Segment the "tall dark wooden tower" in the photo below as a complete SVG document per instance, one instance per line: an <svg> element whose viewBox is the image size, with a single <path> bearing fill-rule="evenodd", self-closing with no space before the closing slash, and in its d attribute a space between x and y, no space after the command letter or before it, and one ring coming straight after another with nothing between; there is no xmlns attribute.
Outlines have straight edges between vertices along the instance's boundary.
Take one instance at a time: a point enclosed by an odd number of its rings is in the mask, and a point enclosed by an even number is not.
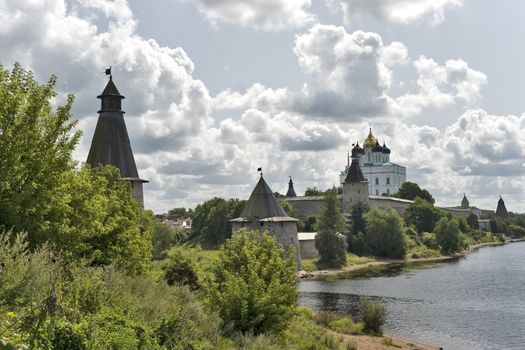
<svg viewBox="0 0 525 350"><path fill-rule="evenodd" d="M143 206L144 205L143 190L143 183L149 182L139 177L131 146L124 119L124 112L122 109L122 101L125 97L120 94L112 80L112 77L109 70L110 78L104 90L97 98L101 99L101 108L98 112L99 116L86 163L92 166L103 165L113 165L119 169L123 180L127 181L131 184L132 194L135 199Z"/></svg>

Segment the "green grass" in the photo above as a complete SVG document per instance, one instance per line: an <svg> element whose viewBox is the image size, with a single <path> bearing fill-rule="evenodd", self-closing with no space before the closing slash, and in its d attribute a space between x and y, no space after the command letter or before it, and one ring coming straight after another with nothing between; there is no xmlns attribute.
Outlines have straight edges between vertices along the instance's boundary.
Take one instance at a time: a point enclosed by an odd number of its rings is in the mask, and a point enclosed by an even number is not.
<svg viewBox="0 0 525 350"><path fill-rule="evenodd" d="M364 257L366 256L361 257L351 253L347 253L347 262L346 266L363 265L372 262L376 261L374 257ZM302 259L302 266L303 270L310 272L317 271L324 268L318 264L318 258L314 258L312 259Z"/></svg>

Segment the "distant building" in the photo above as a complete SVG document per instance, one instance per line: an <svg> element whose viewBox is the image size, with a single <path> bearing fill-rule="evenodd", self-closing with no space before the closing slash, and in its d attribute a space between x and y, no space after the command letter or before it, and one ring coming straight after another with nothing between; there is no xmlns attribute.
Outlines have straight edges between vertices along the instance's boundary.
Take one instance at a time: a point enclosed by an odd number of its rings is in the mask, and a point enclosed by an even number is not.
<svg viewBox="0 0 525 350"><path fill-rule="evenodd" d="M354 147L359 157L359 164L365 179L369 182L368 190L370 195L391 195L397 192L402 184L406 181L406 167L401 166L394 163L390 162L390 157L391 151L384 142L382 146L372 133L371 128L368 135L363 144L363 149L359 145L358 141ZM350 168L350 157L348 157L347 167L340 173L340 183L343 184Z"/></svg>
<svg viewBox="0 0 525 350"><path fill-rule="evenodd" d="M106 86L101 95L97 96L101 101L101 108L98 112L99 116L93 137L86 163L92 166L103 165L113 165L119 169L123 180L128 181L131 186L131 192L136 201L144 206L143 189L143 183L149 182L139 177L132 150L124 119L124 112L122 109L122 101L125 97L120 94L112 80L111 74L110 78Z"/></svg>
<svg viewBox="0 0 525 350"><path fill-rule="evenodd" d="M495 215L498 217L503 218L507 218L508 216L508 212L506 208L505 204L503 200L500 195L499 201L498 199L497 207Z"/></svg>
<svg viewBox="0 0 525 350"><path fill-rule="evenodd" d="M285 197L297 197L296 193L294 189L294 184L292 180L291 175L289 181L288 186L288 190Z"/></svg>
<svg viewBox="0 0 525 350"><path fill-rule="evenodd" d="M297 219L289 217L286 213L261 174L261 176L258 182L243 209L239 217L232 220L232 233L244 227L249 230L268 231L270 235L274 238L277 244L281 244L286 251L290 246L295 246L297 266L299 270L301 267L301 254L297 231Z"/></svg>
<svg viewBox="0 0 525 350"><path fill-rule="evenodd" d="M191 218L187 218L176 215L166 214L159 214L161 215L156 215L156 218L160 220L163 223L170 226L176 230L189 231L191 230L192 222Z"/></svg>

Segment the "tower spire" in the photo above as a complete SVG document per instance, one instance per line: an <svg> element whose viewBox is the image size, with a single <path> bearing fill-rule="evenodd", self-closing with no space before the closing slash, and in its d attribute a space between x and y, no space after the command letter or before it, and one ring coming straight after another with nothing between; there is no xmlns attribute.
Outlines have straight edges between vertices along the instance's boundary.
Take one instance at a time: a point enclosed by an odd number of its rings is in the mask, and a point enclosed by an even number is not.
<svg viewBox="0 0 525 350"><path fill-rule="evenodd" d="M288 190L286 194L286 197L297 197L296 193L294 189L294 184L290 175L289 177Z"/></svg>

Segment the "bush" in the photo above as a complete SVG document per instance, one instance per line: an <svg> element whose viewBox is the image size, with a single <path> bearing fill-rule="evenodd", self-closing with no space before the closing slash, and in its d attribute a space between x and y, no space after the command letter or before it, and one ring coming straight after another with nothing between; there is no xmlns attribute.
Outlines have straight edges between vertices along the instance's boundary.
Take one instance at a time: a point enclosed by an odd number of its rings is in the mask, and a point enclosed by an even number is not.
<svg viewBox="0 0 525 350"><path fill-rule="evenodd" d="M439 246L436 240L436 237L434 233L424 232L421 236L421 242L427 247L431 249L439 249Z"/></svg>
<svg viewBox="0 0 525 350"><path fill-rule="evenodd" d="M163 223L158 220L154 220L152 227L152 232L151 236L152 240L152 258L158 260L166 258L168 250L177 244L183 243L185 240L187 235L182 231L177 231L169 225Z"/></svg>
<svg viewBox="0 0 525 350"><path fill-rule="evenodd" d="M439 245L444 253L448 254L456 252L463 248L463 243L461 237L458 223L456 219L449 219L445 217L438 221L434 232L436 237L436 241Z"/></svg>
<svg viewBox="0 0 525 350"><path fill-rule="evenodd" d="M382 326L384 325L386 316L386 312L383 304L377 301L373 302L369 302L367 299L363 299L360 308L360 314L361 318L364 323L364 331L371 334L378 335L382 335Z"/></svg>
<svg viewBox="0 0 525 350"><path fill-rule="evenodd" d="M402 219L396 211L391 208L381 209L373 208L364 215L367 229L366 234L368 245L374 254L378 256L393 258L404 258L407 250L407 242Z"/></svg>
<svg viewBox="0 0 525 350"><path fill-rule="evenodd" d="M276 247L273 239L266 231L262 234L257 231L238 230L224 245L221 249L218 261L213 270L214 279L209 287L210 306L218 311L223 321L223 325L226 331L231 330L257 335L268 332L278 332L285 328L295 311L297 300L297 282L295 257L292 250L288 251L287 257L283 258L284 252L281 245Z"/></svg>
<svg viewBox="0 0 525 350"><path fill-rule="evenodd" d="M163 268L164 274L164 278L169 285L179 284L188 286L191 290L197 290L201 287L197 271L197 266L194 258L189 254L184 254L181 249L179 249L170 251L170 255L167 263Z"/></svg>

